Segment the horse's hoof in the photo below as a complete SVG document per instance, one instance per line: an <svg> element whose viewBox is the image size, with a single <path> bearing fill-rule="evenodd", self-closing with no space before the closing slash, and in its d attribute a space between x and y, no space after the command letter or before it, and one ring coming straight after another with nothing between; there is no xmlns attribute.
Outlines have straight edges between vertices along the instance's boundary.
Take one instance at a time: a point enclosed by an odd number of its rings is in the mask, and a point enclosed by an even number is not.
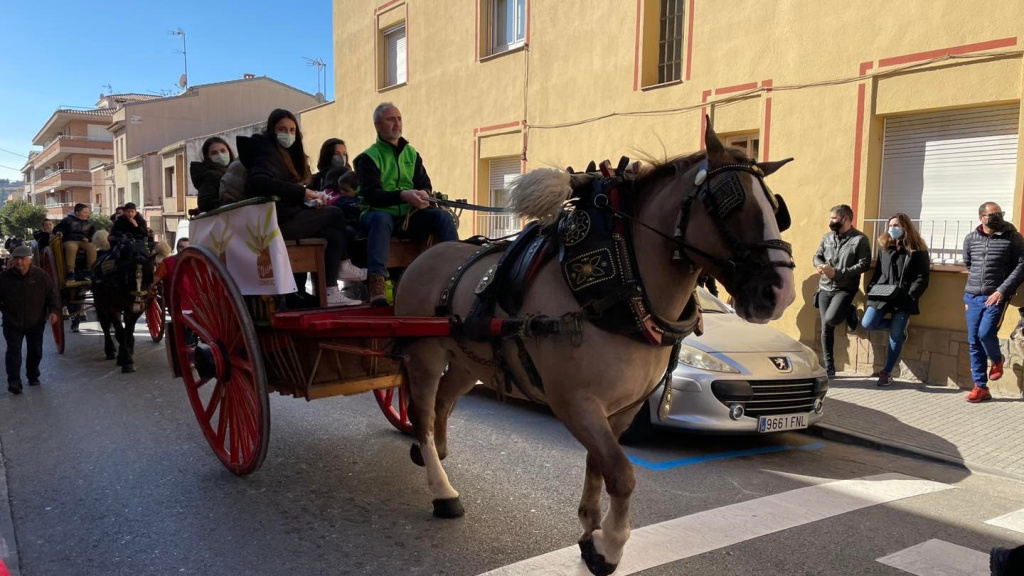
<svg viewBox="0 0 1024 576"><path fill-rule="evenodd" d="M578 542L581 552L581 556L591 573L597 576L607 576L612 574L617 568L617 564L611 564L606 562L603 555L597 552L592 539L586 539Z"/></svg>
<svg viewBox="0 0 1024 576"><path fill-rule="evenodd" d="M451 519L461 517L466 513L459 497L454 498L440 499L433 500L433 515L438 518Z"/></svg>
<svg viewBox="0 0 1024 576"><path fill-rule="evenodd" d="M126 364L122 366L122 373L134 373L136 370L133 364Z"/></svg>
<svg viewBox="0 0 1024 576"><path fill-rule="evenodd" d="M425 464L419 445L413 442L410 449L410 457L413 463L424 468Z"/></svg>

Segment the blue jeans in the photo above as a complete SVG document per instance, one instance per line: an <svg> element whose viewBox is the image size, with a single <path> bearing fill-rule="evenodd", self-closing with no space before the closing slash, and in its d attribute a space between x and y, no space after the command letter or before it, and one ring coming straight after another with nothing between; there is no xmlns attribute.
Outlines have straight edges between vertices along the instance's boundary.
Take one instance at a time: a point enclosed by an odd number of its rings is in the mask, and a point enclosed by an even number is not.
<svg viewBox="0 0 1024 576"><path fill-rule="evenodd" d="M404 218L396 218L383 211L371 210L362 217L363 224L367 231L367 273L387 276L386 264L387 264L391 238L395 231L400 229ZM433 234L439 242L458 240L458 233L450 214L438 207L415 211L409 218L408 229L399 233L399 237L422 240Z"/></svg>
<svg viewBox="0 0 1024 576"><path fill-rule="evenodd" d="M998 331L1005 303L994 306L985 306L988 295L974 295L965 293L964 298L968 340L973 381L981 387L987 387L988 376L987 372L989 359L993 364L1003 361L998 338Z"/></svg>
<svg viewBox="0 0 1024 576"><path fill-rule="evenodd" d="M883 369L886 373L891 373L899 359L907 334L906 330L910 317L910 313L899 311L891 312L891 318L887 318L885 313L875 308L867 306L861 325L868 331L881 330L889 330L889 346L886 361Z"/></svg>

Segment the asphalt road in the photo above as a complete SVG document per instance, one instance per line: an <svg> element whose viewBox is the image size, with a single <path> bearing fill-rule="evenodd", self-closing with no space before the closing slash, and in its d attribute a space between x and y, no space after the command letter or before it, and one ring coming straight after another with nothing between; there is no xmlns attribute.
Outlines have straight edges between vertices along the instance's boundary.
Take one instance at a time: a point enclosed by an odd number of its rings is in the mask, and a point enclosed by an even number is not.
<svg viewBox="0 0 1024 576"><path fill-rule="evenodd" d="M235 477L220 465L201 435L181 385L168 374L162 345L152 344L140 329L135 375L124 375L104 357L94 324L83 324L83 334L69 335L67 354L59 358L48 341L41 385L15 397L0 391L0 436L21 574L29 576L188 574L212 575L397 574L478 575L574 545L579 533L576 511L583 475L583 450L548 412L521 404L504 404L481 392L462 400L452 420L451 451L445 465L454 487L460 491L468 514L459 520L434 520L423 471L408 460L410 440L389 427L370 395L305 402L289 398L271 397L272 429L269 455L260 470L246 478ZM937 464L832 443L801 433L735 438L669 434L627 452L646 464L636 468L637 488L632 501L633 538L626 552L635 559L669 558L636 573L624 566L619 573L729 575L908 574L877 560L935 539L953 547L952 559L926 554L934 561L978 563L991 546L1024 543L1024 534L983 522L1024 508L1024 492L1020 483ZM903 474L888 482L911 487L910 497L852 500L842 480ZM884 481L875 479L865 493L882 494ZM762 448L780 451L740 456L731 453ZM542 573L512 565L504 574Z"/></svg>

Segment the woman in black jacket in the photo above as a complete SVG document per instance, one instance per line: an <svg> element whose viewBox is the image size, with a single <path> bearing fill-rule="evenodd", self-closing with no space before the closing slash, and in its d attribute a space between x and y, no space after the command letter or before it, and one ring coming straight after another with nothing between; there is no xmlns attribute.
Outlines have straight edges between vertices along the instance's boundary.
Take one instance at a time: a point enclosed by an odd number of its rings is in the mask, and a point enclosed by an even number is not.
<svg viewBox="0 0 1024 576"><path fill-rule="evenodd" d="M225 173L230 162L235 159L235 155L226 141L219 137L211 137L205 141L202 147L202 161L193 161L190 165L190 173L192 182L198 191L197 203L200 212L207 212L220 207L220 182Z"/></svg>
<svg viewBox="0 0 1024 576"><path fill-rule="evenodd" d="M250 137L240 137L236 139L240 160L247 170L246 193L248 197L276 196L278 225L283 237L288 240L307 238L324 238L327 242L325 256L327 300L329 306L361 304L341 294L336 280L357 281L366 280L366 271L352 264L347 254L344 213L333 207L315 207L321 204L322 193L306 187L311 176L297 120L291 112L277 108L270 115L264 132Z"/></svg>
<svg viewBox="0 0 1024 576"><path fill-rule="evenodd" d="M868 304L862 323L866 330L889 330L889 348L885 364L878 377L877 386L889 386L892 382L892 371L898 361L905 340L910 316L919 314L919 300L929 284L930 260L925 243L907 215L900 212L889 219L887 229L878 239L879 253L871 280L868 285ZM890 286L891 295L871 294L872 289L876 287Z"/></svg>
<svg viewBox="0 0 1024 576"><path fill-rule="evenodd" d="M343 140L336 138L332 138L327 140L322 144L317 165L318 172L312 176L310 183L310 189L321 191L325 188L324 176L333 168L344 168L349 166L347 148L346 144Z"/></svg>

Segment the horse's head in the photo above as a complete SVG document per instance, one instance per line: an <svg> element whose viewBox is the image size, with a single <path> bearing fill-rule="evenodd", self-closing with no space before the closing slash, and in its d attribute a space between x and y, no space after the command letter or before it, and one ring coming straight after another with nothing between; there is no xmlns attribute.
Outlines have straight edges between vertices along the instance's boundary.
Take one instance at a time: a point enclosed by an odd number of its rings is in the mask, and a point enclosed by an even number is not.
<svg viewBox="0 0 1024 576"><path fill-rule="evenodd" d="M738 150L725 148L708 122L705 138L706 152L677 159L655 167L649 174L648 180L667 181L673 193L656 195L661 198L648 209L654 219L660 220L662 228L668 229L667 219L675 217L675 259L690 263L709 272L720 281L734 298L737 314L750 322L763 323L779 318L796 297L791 245L781 240L781 232L790 227L789 214L783 199L769 190L763 179L789 161L757 163Z"/></svg>

